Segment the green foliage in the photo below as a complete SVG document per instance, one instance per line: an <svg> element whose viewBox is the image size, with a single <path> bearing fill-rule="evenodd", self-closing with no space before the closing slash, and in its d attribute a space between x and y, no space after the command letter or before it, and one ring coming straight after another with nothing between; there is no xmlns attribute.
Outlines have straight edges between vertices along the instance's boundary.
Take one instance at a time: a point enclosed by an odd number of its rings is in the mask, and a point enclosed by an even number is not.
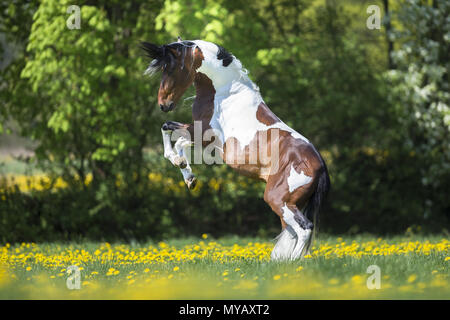
<svg viewBox="0 0 450 320"><path fill-rule="evenodd" d="M71 188L57 188L49 184L44 184L38 189L31 189L21 192L18 187L0 179L0 242L75 240L85 239L110 241L160 239L172 237L210 233L216 236L231 234L247 235L251 233L266 237L273 237L279 232L279 219L270 212L270 208L261 200L264 185L244 178L225 166L218 166L197 171L203 177L195 191L189 191L183 182L179 183L179 172L170 168L172 165L158 156L146 160L155 170L149 176L133 186L128 185L122 175L113 181L109 180L99 186L91 183L83 189ZM208 171L210 177L204 176Z"/></svg>
<svg viewBox="0 0 450 320"><path fill-rule="evenodd" d="M450 60L450 3L446 1L430 1L409 0L397 13L397 18L403 27L393 31L391 36L399 45L393 56L397 69L389 71L386 77L392 85L392 89L389 93L395 107L395 111L399 122L397 137L402 148L415 156L416 162L415 168L418 179L417 184L421 185L423 190L422 203L424 214L430 216L439 211L448 211L450 207L450 202L447 196L449 188L450 170L450 90L449 80Z"/></svg>
<svg viewBox="0 0 450 320"><path fill-rule="evenodd" d="M29 37L33 20L33 13L39 6L38 1L19 1L0 2L0 103L0 133L6 131L4 124L12 118L19 120L19 114L24 113L23 106L32 104L38 102L38 98L34 95L30 94L30 88L27 82L20 78L20 74L26 63L27 55L25 51L25 47ZM24 131L24 136L28 133Z"/></svg>
<svg viewBox="0 0 450 320"><path fill-rule="evenodd" d="M226 189L203 188L197 195L185 191L174 195L148 180L148 174L156 172L181 183L180 172L162 158L160 127L165 120L191 121L190 109L184 102L168 116L157 111L156 100L159 77L148 79L142 75L147 63L139 49L139 39L165 44L180 36L184 39L203 39L221 44L241 60L260 89L267 104L284 121L310 139L322 153L328 164L332 182L332 191L321 218L321 229L330 232L362 232L389 233L402 232L412 225L424 225L431 230L448 229L449 201L446 196L450 179L448 58L449 50L448 4L444 1L387 1L396 12L385 18L395 28L389 35L395 49L392 57L397 69L388 71L388 48L386 30L366 29L366 7L371 4L382 5L385 1L363 1L267 0L248 2L241 0L118 1L81 2L81 30L69 30L66 25L68 1L44 1L24 4L13 2L0 10L2 31L17 51L14 60L6 66L0 79L0 123L12 119L18 123L21 134L37 141L36 159L43 170L62 177L69 185L68 189L28 194L9 194L3 205L4 233L15 223L25 226L20 233L45 238L51 235L67 239L82 235L94 239L101 237L138 238L195 234L200 232L277 234L279 220L262 200L263 184L246 181L247 187L237 187L238 175L223 167L195 166L194 170L205 185L214 179L226 179ZM83 182L91 173L94 181L87 187ZM45 228L36 230L41 218L45 218Z"/></svg>
<svg viewBox="0 0 450 320"><path fill-rule="evenodd" d="M144 6L140 2L124 4L118 1L101 3L97 6L81 5L82 28L71 30L66 27L66 20L69 16L66 11L71 2L43 1L33 16L33 23L27 47L30 58L21 72L21 77L28 80L25 86L31 87L33 103L28 100L17 101L9 110L9 114L20 122L23 133L39 141L37 156L41 161L48 160L72 182L80 181L77 177L85 177L88 172L93 172L95 181L100 183L120 172L128 171L126 176L133 177L132 172L137 173L139 178L143 172L142 151L152 133L156 132L160 121L155 121L153 114L156 104L155 96L150 94L150 82L142 76L146 62L139 51L137 36L144 37L137 26L141 18L139 9ZM142 9L148 19L150 11ZM148 27L146 32L152 31Z"/></svg>

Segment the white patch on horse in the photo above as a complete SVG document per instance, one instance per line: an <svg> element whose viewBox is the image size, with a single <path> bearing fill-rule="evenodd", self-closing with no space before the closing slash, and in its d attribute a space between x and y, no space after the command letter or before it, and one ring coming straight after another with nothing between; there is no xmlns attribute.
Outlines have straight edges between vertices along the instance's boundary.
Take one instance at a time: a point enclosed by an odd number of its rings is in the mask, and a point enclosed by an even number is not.
<svg viewBox="0 0 450 320"><path fill-rule="evenodd" d="M312 177L306 176L302 170L299 175L291 163L291 168L289 176L287 179L287 181L289 188L289 192L292 192L298 188L304 185L308 184L312 181Z"/></svg>
<svg viewBox="0 0 450 320"><path fill-rule="evenodd" d="M278 128L285 131L290 132L292 136L296 139L301 139L309 143L309 140L305 137L285 124L285 123L281 121L267 127L270 129L271 128Z"/></svg>
<svg viewBox="0 0 450 320"><path fill-rule="evenodd" d="M282 206L283 214L283 218L285 222L292 226L296 224L294 213L287 207L286 202L283 208Z"/></svg>
<svg viewBox="0 0 450 320"><path fill-rule="evenodd" d="M274 128L289 132L296 139L300 139L309 142L306 138L291 128L281 121L269 126L262 123L257 119L256 115L259 105L264 102L260 94L259 89L250 79L247 74L248 73L242 66L241 62L233 56L232 62L226 67L224 67L221 60L217 59L218 46L212 43L200 40L195 40L194 43L201 49L204 59L197 71L203 73L210 78L216 91L214 101L214 112L210 122L210 126L217 131L219 139L223 145L229 138L234 137L239 141L240 147L242 150L252 141L258 131L265 131Z"/></svg>

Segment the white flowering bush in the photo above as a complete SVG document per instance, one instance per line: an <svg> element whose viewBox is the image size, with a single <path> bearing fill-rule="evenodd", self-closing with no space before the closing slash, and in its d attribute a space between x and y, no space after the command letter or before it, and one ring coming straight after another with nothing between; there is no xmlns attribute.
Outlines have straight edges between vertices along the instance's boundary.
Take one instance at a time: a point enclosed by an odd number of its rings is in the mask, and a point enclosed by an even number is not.
<svg viewBox="0 0 450 320"><path fill-rule="evenodd" d="M396 110L399 114L399 119L403 131L399 131L405 147L415 154L420 162L420 172L422 185L428 188L439 189L445 183L450 172L450 106L449 73L450 61L449 57L450 49L450 2L441 0L432 1L408 0L394 16L396 28L389 36L398 46L391 55L396 68L387 72L387 78L393 84L391 96L396 106Z"/></svg>

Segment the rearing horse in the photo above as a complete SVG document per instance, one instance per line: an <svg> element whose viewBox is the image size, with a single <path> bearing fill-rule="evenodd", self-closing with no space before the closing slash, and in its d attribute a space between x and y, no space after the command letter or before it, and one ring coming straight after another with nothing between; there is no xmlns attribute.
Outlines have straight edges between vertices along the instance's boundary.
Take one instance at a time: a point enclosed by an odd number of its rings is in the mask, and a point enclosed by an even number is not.
<svg viewBox="0 0 450 320"><path fill-rule="evenodd" d="M186 183L191 190L195 185L196 179L192 172L186 154L192 143L192 139L195 135L194 128L202 133L213 128L215 135L215 146L226 163L244 175L264 180L266 184L264 199L281 220L282 229L271 255L272 260L292 260L300 258L309 250L312 240L313 223L307 217L316 219L319 209L330 188L330 181L326 165L320 154L306 138L282 122L265 104L256 85L250 80L240 61L222 47L210 42L200 40L190 41L183 41L179 38L177 42L159 46L148 42L142 42L142 47L152 60L145 73L151 74L162 70L162 77L158 94L158 102L162 111L167 112L173 110L185 91L194 83L196 95L192 110L193 121L202 123L198 126L170 121L165 123L162 127L164 154L175 166L180 167ZM171 144L171 134L178 129L183 129L190 134L181 137L175 142L175 152ZM264 163L260 158L260 154L256 155L256 161L248 161L255 156L252 146L266 154L270 154L271 161ZM237 158L246 160L235 163Z"/></svg>

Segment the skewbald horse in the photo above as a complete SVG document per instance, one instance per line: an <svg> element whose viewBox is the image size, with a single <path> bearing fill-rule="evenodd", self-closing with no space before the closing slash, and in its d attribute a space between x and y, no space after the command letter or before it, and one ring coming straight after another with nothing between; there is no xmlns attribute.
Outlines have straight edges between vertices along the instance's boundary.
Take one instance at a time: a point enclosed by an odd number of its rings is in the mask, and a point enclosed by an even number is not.
<svg viewBox="0 0 450 320"><path fill-rule="evenodd" d="M213 43L200 40L182 41L179 37L177 41L163 46L141 41L142 48L152 60L145 74L152 74L161 70L162 77L158 94L158 102L162 111L167 112L173 110L185 91L194 83L196 95L192 108L193 121L201 123L200 129L202 133L213 128L215 135L215 144L225 162L240 173L266 182L264 200L281 219L282 230L271 254L271 260L293 260L303 257L309 250L312 240L313 223L309 219L313 218L314 224L319 210L330 188L330 181L326 165L322 157L309 140L282 122L265 104L257 87L249 78L240 61L222 47ZM187 185L191 190L195 185L196 179L192 172L186 154L192 143L191 137L194 137L194 125L168 121L162 125L164 156L180 169ZM240 157L248 160L252 155L252 144L267 154L272 153L268 164L261 161L238 163L232 160ZM171 134L177 129L184 129L190 135L182 136L176 141L173 151L171 143ZM273 144L278 146L277 153L273 152ZM271 136L270 142L262 137Z"/></svg>

